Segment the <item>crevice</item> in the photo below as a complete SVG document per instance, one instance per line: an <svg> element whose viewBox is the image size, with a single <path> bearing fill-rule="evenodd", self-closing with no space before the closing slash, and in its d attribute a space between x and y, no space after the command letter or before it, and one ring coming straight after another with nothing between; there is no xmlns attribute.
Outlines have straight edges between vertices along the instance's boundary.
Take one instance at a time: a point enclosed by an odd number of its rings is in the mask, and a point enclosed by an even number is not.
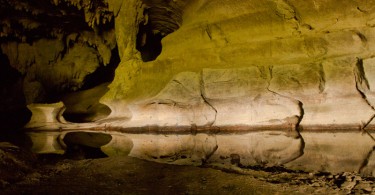
<svg viewBox="0 0 375 195"><path fill-rule="evenodd" d="M359 92L364 99L366 99L365 92L370 89L369 85L368 80L366 77L366 76L363 65L363 60L358 58L357 57L357 62L355 66L354 74L356 81L356 87ZM372 105L371 107L374 109Z"/></svg>
<svg viewBox="0 0 375 195"><path fill-rule="evenodd" d="M363 45L366 46L368 42L368 41L365 35L358 31L354 31L354 32L360 39Z"/></svg>
<svg viewBox="0 0 375 195"><path fill-rule="evenodd" d="M213 126L216 121L218 112L216 108L209 102L205 96L204 84L203 77L203 72L201 72L201 76L200 89L201 96L204 102L210 107L211 107L212 111L213 109L215 113L214 119L209 125L209 126Z"/></svg>
<svg viewBox="0 0 375 195"><path fill-rule="evenodd" d="M355 70L353 70L356 84L356 88L358 92L365 101L371 108L374 112L375 110L374 106L370 103L366 96L365 92L370 89L368 81L366 77L366 76L363 65L363 60L358 58L357 61L357 63L355 67ZM366 123L362 124L361 130L363 135L364 133L367 134L375 143L375 139L367 129L366 129L371 123L374 119L375 118L375 114L373 114L369 120ZM363 162L361 167L363 168L366 165L362 165L366 162Z"/></svg>
<svg viewBox="0 0 375 195"><path fill-rule="evenodd" d="M217 150L218 149L218 145L216 144L216 145L211 152L206 155L205 158L206 159L202 159L202 163L201 166L205 165L205 163L206 165L208 161L211 157ZM215 139L216 143L217 143L217 140L215 135Z"/></svg>
<svg viewBox="0 0 375 195"><path fill-rule="evenodd" d="M375 140L374 136L371 135L373 134L370 134L366 129L366 132L373 141L375 142Z"/></svg>
<svg viewBox="0 0 375 195"><path fill-rule="evenodd" d="M293 131L298 134L297 135L295 138L299 138L301 141L301 145L299 149L299 155L289 159L287 159L280 163L281 164L285 164L295 160L304 155L305 143L304 139L300 132L302 131L302 127L300 125L301 121L302 122L305 112L304 113L303 103L300 101L296 99L282 95L269 89L269 85L266 89L270 92L285 98L291 99L292 100L298 102L298 106L300 111L299 116L296 116L298 120L297 121L294 126L295 127L292 127L291 131Z"/></svg>
<svg viewBox="0 0 375 195"><path fill-rule="evenodd" d="M276 92L270 89L271 81L273 78L272 71L272 67L270 67L268 68L269 74L269 78L267 78L267 91L268 91L279 96L292 100L296 102L298 102L298 104L300 112L298 118L298 120L295 126L295 130L298 132L300 127L300 123L303 119L304 115L304 111L303 104L301 101L294 98L289 97Z"/></svg>
<svg viewBox="0 0 375 195"><path fill-rule="evenodd" d="M298 119L296 126L296 130L299 132L301 129L300 124L303 118L305 113L304 112L303 103L301 101L297 100L295 100L299 102L298 103L300 110L300 117Z"/></svg>
<svg viewBox="0 0 375 195"><path fill-rule="evenodd" d="M215 111L215 114L214 119L209 125L209 126L213 126L213 125L216 121L218 112L216 108L210 103L209 103L203 94L202 92L201 95L201 96L204 102Z"/></svg>
<svg viewBox="0 0 375 195"><path fill-rule="evenodd" d="M357 10L360 12L365 14L369 14L367 13L369 12L363 9L361 9L358 5Z"/></svg>
<svg viewBox="0 0 375 195"><path fill-rule="evenodd" d="M314 28L310 25L302 22L302 20L297 11L296 7L291 4L288 0L274 0L274 1L276 5L276 14L280 17L284 19L297 24L297 25L294 29L299 33L301 33L301 28L304 28L308 30L314 30Z"/></svg>
<svg viewBox="0 0 375 195"><path fill-rule="evenodd" d="M116 13L114 13L114 16L116 19L121 11L122 7L124 3L124 1L121 1L121 2L118 9Z"/></svg>
<svg viewBox="0 0 375 195"><path fill-rule="evenodd" d="M369 159L370 159L372 155L375 150L375 145L366 156L366 157L362 163L361 164L358 172L361 173L363 173L363 169L368 165L369 161Z"/></svg>
<svg viewBox="0 0 375 195"><path fill-rule="evenodd" d="M211 30L209 25L206 25L205 29L206 33L208 36L211 41L212 39L212 35Z"/></svg>
<svg viewBox="0 0 375 195"><path fill-rule="evenodd" d="M208 37L211 41L218 41L227 44L229 43L228 39L227 39L225 34L221 27L217 24L215 23L213 24L206 24L206 27L205 25L204 29Z"/></svg>
<svg viewBox="0 0 375 195"><path fill-rule="evenodd" d="M276 5L276 10L278 15L284 19L291 20L296 20L299 24L299 19L298 21L297 16L295 9L288 1L284 0L274 0L274 1Z"/></svg>
<svg viewBox="0 0 375 195"><path fill-rule="evenodd" d="M319 82L319 92L322 93L324 92L326 83L326 77L324 69L322 63L320 63L319 66L319 72L318 72L320 77Z"/></svg>
<svg viewBox="0 0 375 195"><path fill-rule="evenodd" d="M375 114L373 114L369 120L367 120L369 121L364 124L363 125L361 128L362 131L366 131L368 135L369 134L370 136L372 138L375 142L375 140L372 136L372 135L368 133L366 129L368 125L372 122L375 117Z"/></svg>
<svg viewBox="0 0 375 195"><path fill-rule="evenodd" d="M298 136L296 137L299 138L301 140L301 144L300 151L299 155L293 158L285 160L286 161L281 163L284 164L292 161L299 158L300 157L304 154L305 142L300 132L303 129L300 127L300 123L302 122L305 112L304 111L303 102L294 98L289 97L278 93L270 89L271 81L273 79L273 75L272 72L273 68L271 65L269 68L268 66L269 76L268 78L267 76L267 91L268 91L279 96L289 99L293 101L298 102L299 112L299 116L296 116L298 119L296 123L292 128L291 131L295 131L296 132Z"/></svg>
<svg viewBox="0 0 375 195"><path fill-rule="evenodd" d="M176 83L185 89L186 91L190 91L191 93L191 90L190 90L183 84L179 81L175 79L171 81Z"/></svg>
<svg viewBox="0 0 375 195"><path fill-rule="evenodd" d="M366 77L363 65L363 60L358 58L357 60L357 64L355 65L355 69L353 70L355 79L356 86L355 86L362 99L366 100L365 101L372 110L375 111L375 110L374 106L370 103L366 96L365 92L370 89L368 81ZM366 130L366 127L372 122L375 117L375 114L373 114L371 118L365 123L362 125L361 130L364 133L366 133L375 141L371 134Z"/></svg>

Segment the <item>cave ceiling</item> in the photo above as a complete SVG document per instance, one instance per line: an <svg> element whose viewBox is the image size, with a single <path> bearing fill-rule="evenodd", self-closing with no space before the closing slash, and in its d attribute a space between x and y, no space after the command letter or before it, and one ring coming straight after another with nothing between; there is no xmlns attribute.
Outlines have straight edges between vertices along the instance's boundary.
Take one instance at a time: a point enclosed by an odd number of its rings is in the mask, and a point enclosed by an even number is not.
<svg viewBox="0 0 375 195"><path fill-rule="evenodd" d="M32 103L49 103L63 100L67 104L79 104L78 100L72 103L70 94L95 87L112 81L114 77L114 72L120 61L122 51L118 49L118 39L114 25L121 26L122 23L115 24L115 19L118 15L124 1L106 0L0 0L0 62L2 98L0 107L3 112L23 113L28 112L24 105ZM182 23L183 10L186 6L186 1L164 0L144 0L138 7L142 10L138 13L141 19L139 25L127 31L134 31L137 35L137 49L142 53L144 61L154 60L161 51L161 39L179 28ZM102 96L106 90L101 88L95 96ZM97 105L99 97L94 97ZM78 109L67 109L67 112ZM153 54L149 54L151 50Z"/></svg>
<svg viewBox="0 0 375 195"><path fill-rule="evenodd" d="M123 2L119 1L88 0L84 1L80 0L18 0L14 1L8 0L0 0L0 43L2 48L1 52L7 56L8 60L3 61L2 64L8 63L26 78L30 78L39 82L52 93L65 93L79 90L83 85L82 80L88 75L93 73L92 67L87 70L88 74L83 75L79 84L68 78L69 81L63 81L68 83L72 81L72 87L61 87L62 83L50 82L48 76L37 76L38 72L43 72L43 66L47 64L56 64L64 58L75 45L81 45L87 54L90 50L83 47L89 47L93 49L92 53L97 55L99 63L96 67L106 66L111 63L119 63L114 54L118 53L115 32L115 23L114 21ZM163 37L179 28L182 22L182 16L183 10L186 5L185 1L174 1L146 0L141 4L142 10L142 21L133 31L139 31L137 41L137 49L141 51L148 50L158 44L159 50L161 51L160 41ZM145 37L157 40L145 46ZM45 57L47 51L55 57ZM23 51L27 56L22 59ZM49 43L38 44L43 41ZM42 68L29 68L38 66ZM156 55L150 58L152 59L156 58ZM54 77L57 75L53 75L49 77ZM79 49L75 49L76 53ZM148 48L144 49L143 46Z"/></svg>
<svg viewBox="0 0 375 195"><path fill-rule="evenodd" d="M8 41L11 39L29 43L42 38L54 38L77 32L92 30L98 33L114 28L114 12L109 9L107 0L13 0L1 0L0 10L1 28L0 37L2 41ZM182 22L182 17L183 9L186 5L186 1L144 0L145 16L144 24L150 23L154 32L160 33L164 36L178 29Z"/></svg>

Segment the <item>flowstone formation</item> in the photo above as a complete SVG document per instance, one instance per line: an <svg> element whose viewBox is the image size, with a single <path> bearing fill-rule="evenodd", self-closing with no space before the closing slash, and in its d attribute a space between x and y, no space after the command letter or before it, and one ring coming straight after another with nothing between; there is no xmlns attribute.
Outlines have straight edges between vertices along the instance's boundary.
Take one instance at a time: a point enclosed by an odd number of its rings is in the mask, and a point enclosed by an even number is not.
<svg viewBox="0 0 375 195"><path fill-rule="evenodd" d="M33 114L26 127L34 143L33 150L40 153L64 153L72 143L100 149L108 155L128 155L154 161L178 164L218 164L244 166L283 166L293 169L336 172L353 171L375 176L373 151L375 147L374 130L375 40L375 3L364 1L308 0L303 2L292 0L243 0L239 1L207 0L184 1L180 0L161 1L157 0L104 0L78 1L67 0L47 2L54 12L41 11L36 13L52 13L73 27L52 26L48 38L21 36L14 32L13 41L9 41L10 33L4 35L1 44L2 53L9 59L9 65L20 73L23 79L23 90L28 107ZM106 66L115 67L114 77L108 76L100 82L92 82L112 73L103 71ZM8 25L6 29L19 32L13 25ZM72 140L70 135L81 132ZM37 34L42 32L39 27L35 27ZM44 24L37 16L35 21ZM2 26L16 22L11 20ZM71 115L64 115L65 105L67 112ZM87 141L91 135L95 141Z"/></svg>

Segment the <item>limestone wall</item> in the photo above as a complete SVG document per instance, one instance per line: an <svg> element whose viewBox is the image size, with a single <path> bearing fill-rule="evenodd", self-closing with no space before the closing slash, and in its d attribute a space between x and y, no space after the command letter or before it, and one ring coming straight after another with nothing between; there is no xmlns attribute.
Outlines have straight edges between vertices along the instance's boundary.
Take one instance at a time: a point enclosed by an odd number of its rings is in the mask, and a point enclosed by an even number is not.
<svg viewBox="0 0 375 195"><path fill-rule="evenodd" d="M47 122L32 121L28 126L35 138L44 131L49 131L55 137L45 140L59 140L66 132L83 131L104 131L116 137L104 150L111 154L124 148L125 152L120 153L160 162L187 164L217 163L247 166L256 165L270 166L281 165L295 169L333 171L358 171L365 174L373 174L374 126L375 42L375 3L370 1L308 0L304 1L288 0L204 0L182 1L133 0L125 1L108 0L103 3L113 15L115 37L103 36L95 48L85 45L71 47L63 58L57 60L53 67L57 70L65 70L70 62L80 64L70 69L75 75L49 72L44 65L35 74L47 73L53 78L68 78L51 80L58 87L67 80L81 84L84 78L99 67L100 61L108 63L108 51L114 48L110 41L115 39L121 61L115 72L115 78L100 101L111 109L111 114L106 118L90 123ZM29 57L21 58L11 52L26 54L45 61L34 64L35 68L52 58L56 58L64 47L59 41L52 41L53 55L39 57L38 52L30 53L35 47L9 43L1 45L2 52L9 55L11 64L18 70L26 73L30 64ZM161 52L154 60L146 59L142 48L154 38L149 35L161 35ZM91 20L86 20L94 30L103 18L85 10ZM75 49L83 51L84 56L75 56ZM43 144L39 144L37 148L49 151ZM160 48L151 48L148 54ZM50 82L49 76L40 76ZM142 28L149 30L143 33Z"/></svg>
<svg viewBox="0 0 375 195"><path fill-rule="evenodd" d="M239 1L235 3L231 1L210 1L191 1L183 6L182 22L179 29L163 38L162 43L162 52L155 61L142 62L133 42L127 42L127 46L120 51L123 57L109 91L101 100L112 109L111 117L118 117L122 115L130 119L124 126L131 126L132 122L141 121L145 125L158 125L162 124L175 126L195 124L217 126L270 126L290 123L312 129L326 128L343 129L347 128L362 129L370 123L374 114L370 86L373 49L372 44L373 34L371 10L375 7L369 2L365 3L353 1L349 3L333 1L309 1L302 3L294 1ZM135 25L144 20L134 13L128 12L123 8L125 14L121 19L118 15L114 20L132 20ZM120 31L120 26L116 33L119 40L123 37L136 37L136 31ZM201 116L188 116L198 111Z"/></svg>
<svg viewBox="0 0 375 195"><path fill-rule="evenodd" d="M161 133L169 130L173 132L183 131L214 132L218 149L206 160L212 163L221 162L238 157L243 164L281 164L293 168L334 171L353 170L370 173L372 169L368 160L372 154L374 143L371 124L375 114L372 101L371 83L374 49L373 11L375 3L358 1L345 2L332 0L328 1L226 1L202 0L190 2L185 5L180 28L165 37L162 41L162 52L154 61L142 63L137 52L129 59L122 60L109 91L101 100L112 109L110 117L124 117L128 120L114 122L110 125L127 129L135 126ZM275 134L267 132L274 129ZM142 155L141 158L153 159ZM140 22L132 17L135 23ZM129 33L123 36L133 35Z"/></svg>

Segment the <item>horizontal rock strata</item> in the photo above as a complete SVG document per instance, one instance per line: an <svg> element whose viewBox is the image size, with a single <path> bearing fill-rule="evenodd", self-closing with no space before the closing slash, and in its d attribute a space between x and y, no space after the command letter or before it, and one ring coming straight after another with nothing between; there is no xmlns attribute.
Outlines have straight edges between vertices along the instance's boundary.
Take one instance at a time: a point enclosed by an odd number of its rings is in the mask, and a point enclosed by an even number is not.
<svg viewBox="0 0 375 195"><path fill-rule="evenodd" d="M80 24L88 24L87 28L64 32L49 39L13 37L13 41L1 42L1 53L8 57L9 65L25 77L25 97L34 116L26 126L34 143L33 150L40 153L49 152L63 153L67 148L65 136L75 132L101 133L111 135L111 139L107 144L105 136L98 136L103 142L93 143L78 139L78 143L98 148L108 155L128 155L159 162L182 164L218 164L244 166L285 166L295 169L339 172L344 171L356 171L369 175L373 174L375 141L373 137L375 109L374 89L375 55L375 3L368 1L307 0L302 2L294 0L250 0L236 1L222 0L176 1L137 0L121 1L100 1L90 8L81 2L69 1L54 1L55 5L71 4L79 10L83 9L85 18ZM39 104L44 92L57 94L83 89L87 79L100 69L113 64L117 66L113 80L106 90L93 89L65 98L52 98L53 102L63 100L71 113L78 112L92 115L91 123L74 123L66 121L62 115L64 107L62 103L54 104ZM74 97L82 101L91 99L86 108L73 101ZM86 98L95 91L101 91L101 97ZM118 63L113 56L117 51ZM56 12L54 17L63 17ZM99 109L89 109L95 105Z"/></svg>

